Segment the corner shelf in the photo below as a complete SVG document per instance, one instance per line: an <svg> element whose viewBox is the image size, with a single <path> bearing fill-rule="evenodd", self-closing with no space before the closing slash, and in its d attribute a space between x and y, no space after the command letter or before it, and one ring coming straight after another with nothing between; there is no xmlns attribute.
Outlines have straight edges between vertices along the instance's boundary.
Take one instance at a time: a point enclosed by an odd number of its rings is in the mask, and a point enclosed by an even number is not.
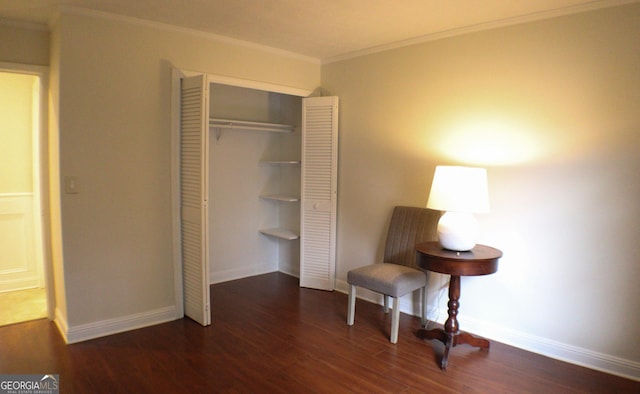
<svg viewBox="0 0 640 394"><path fill-rule="evenodd" d="M294 240L299 238L299 235L289 230L280 228L270 228L268 229L261 229L258 231L262 234L273 237L285 240Z"/></svg>
<svg viewBox="0 0 640 394"><path fill-rule="evenodd" d="M282 228L270 228L266 229L260 229L259 232L264 235L278 239L292 241L300 238L300 235L290 230ZM287 203L295 203L301 201L299 196L276 194L266 194L264 195L259 195L260 199L268 200ZM301 162L300 160L260 160L260 165L279 166L300 166Z"/></svg>

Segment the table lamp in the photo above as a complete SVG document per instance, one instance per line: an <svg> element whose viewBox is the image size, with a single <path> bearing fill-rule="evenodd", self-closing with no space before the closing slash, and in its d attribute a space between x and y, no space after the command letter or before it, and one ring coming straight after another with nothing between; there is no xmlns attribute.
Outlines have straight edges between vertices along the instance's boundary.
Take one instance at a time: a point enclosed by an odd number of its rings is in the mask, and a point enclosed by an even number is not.
<svg viewBox="0 0 640 394"><path fill-rule="evenodd" d="M478 225L473 213L489 213L488 191L486 169L482 168L455 166L436 166L433 181L428 201L427 208L438 210L445 212L438 222L437 234L439 243L443 248L454 251L469 251L475 246L478 232Z"/></svg>

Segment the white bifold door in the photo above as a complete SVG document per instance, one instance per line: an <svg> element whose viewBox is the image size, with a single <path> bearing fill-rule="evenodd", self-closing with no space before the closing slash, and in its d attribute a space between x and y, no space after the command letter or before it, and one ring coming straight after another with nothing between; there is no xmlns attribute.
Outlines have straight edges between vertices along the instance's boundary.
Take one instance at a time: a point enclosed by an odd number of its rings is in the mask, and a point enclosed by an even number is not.
<svg viewBox="0 0 640 394"><path fill-rule="evenodd" d="M337 181L338 112L338 96L307 98L303 100L302 128L301 215L301 243L300 286L325 290L334 290L335 284Z"/></svg>
<svg viewBox="0 0 640 394"><path fill-rule="evenodd" d="M180 217L184 302L184 312L186 316L205 326L211 324L209 276L208 213L208 179L209 145L208 118L209 106L207 105L208 85L206 75L182 78L181 87L180 152Z"/></svg>
<svg viewBox="0 0 640 394"><path fill-rule="evenodd" d="M210 259L209 176L209 138L210 85L206 74L181 78L180 101L180 216L181 256L183 283L184 315L205 326L211 324L209 274ZM337 182L338 97L310 97L302 99L302 117L300 239L300 286L333 291L335 285L335 265ZM237 220L252 220L251 216L243 219L240 211Z"/></svg>

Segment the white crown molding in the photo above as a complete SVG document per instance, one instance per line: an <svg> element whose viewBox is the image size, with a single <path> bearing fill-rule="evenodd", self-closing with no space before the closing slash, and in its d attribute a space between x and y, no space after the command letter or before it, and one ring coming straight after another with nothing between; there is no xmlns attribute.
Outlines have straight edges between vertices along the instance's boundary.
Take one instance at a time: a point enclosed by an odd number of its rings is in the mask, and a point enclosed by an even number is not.
<svg viewBox="0 0 640 394"><path fill-rule="evenodd" d="M321 64L328 64L404 47L457 36L504 27L548 19L602 9L640 2L640 0L597 0L592 2L546 11L515 17L468 26L430 34L414 38L372 47L365 49L323 59Z"/></svg>
<svg viewBox="0 0 640 394"><path fill-rule="evenodd" d="M510 18L429 34L422 36L367 48L321 59L304 55L281 49L216 34L154 21L73 6L60 6L50 19L48 25L37 23L0 18L0 25L6 25L39 31L47 31L53 28L61 14L77 15L111 20L197 36L203 38L227 44L241 46L314 64L328 64L394 49L457 36L514 25L607 8L640 2L640 0L596 0L591 2L577 5Z"/></svg>
<svg viewBox="0 0 640 394"><path fill-rule="evenodd" d="M73 15L97 18L131 24L166 31L190 35L231 45L240 46L297 60L315 64L320 64L320 59L307 56L280 49L243 40L228 37L216 34L154 21L133 17L120 15L106 12L71 6L59 6L59 15ZM49 22L50 27L55 22Z"/></svg>

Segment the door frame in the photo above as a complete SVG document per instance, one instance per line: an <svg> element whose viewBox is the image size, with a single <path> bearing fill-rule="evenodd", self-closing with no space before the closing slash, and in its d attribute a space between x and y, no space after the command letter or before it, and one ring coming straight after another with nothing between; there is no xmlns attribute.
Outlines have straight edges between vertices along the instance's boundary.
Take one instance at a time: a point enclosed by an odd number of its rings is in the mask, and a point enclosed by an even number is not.
<svg viewBox="0 0 640 394"><path fill-rule="evenodd" d="M302 97L307 97L312 94L313 90L303 89L257 81L248 80L172 67L171 72L171 189L173 262L174 274L174 300L177 320L184 317L184 307L183 286L180 212L180 90L181 78L206 73L208 82L284 94ZM207 281L210 279L207 272Z"/></svg>
<svg viewBox="0 0 640 394"><path fill-rule="evenodd" d="M33 155L33 185L35 197L33 210L34 214L34 229L36 241L36 256L38 268L43 270L44 285L46 294L47 316L49 320L53 320L55 316L55 299L51 244L50 196L49 185L49 159L48 118L49 68L45 66L31 65L15 63L0 62L0 72L32 75L38 77L39 81L37 102L33 106L38 112L38 123L34 131L34 136Z"/></svg>

